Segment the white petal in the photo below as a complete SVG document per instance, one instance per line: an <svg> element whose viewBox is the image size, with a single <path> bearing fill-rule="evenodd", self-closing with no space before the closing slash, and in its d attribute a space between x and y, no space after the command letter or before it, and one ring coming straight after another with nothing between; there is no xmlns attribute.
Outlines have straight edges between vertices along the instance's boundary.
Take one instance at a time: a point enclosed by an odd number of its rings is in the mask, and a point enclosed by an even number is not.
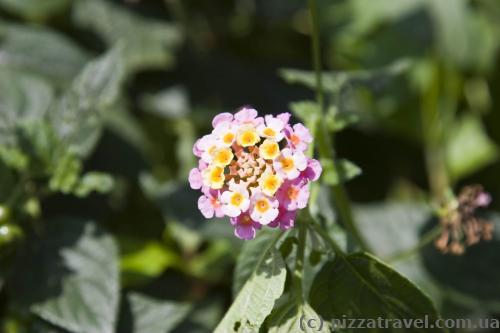
<svg viewBox="0 0 500 333"><path fill-rule="evenodd" d="M307 159L303 153L301 152L296 152L293 157L296 168L301 171L305 170L305 169L307 166Z"/></svg>
<svg viewBox="0 0 500 333"><path fill-rule="evenodd" d="M223 203L227 204L230 200L230 198L233 193L230 191L227 191L223 192L220 198L220 201Z"/></svg>
<svg viewBox="0 0 500 333"><path fill-rule="evenodd" d="M241 211L236 207L232 205L227 204L222 206L222 210L224 213L225 214L230 217L235 217L239 215L240 215Z"/></svg>
<svg viewBox="0 0 500 333"><path fill-rule="evenodd" d="M296 179L300 174L300 172L296 169L295 168L287 172L286 173L287 178L290 180Z"/></svg>

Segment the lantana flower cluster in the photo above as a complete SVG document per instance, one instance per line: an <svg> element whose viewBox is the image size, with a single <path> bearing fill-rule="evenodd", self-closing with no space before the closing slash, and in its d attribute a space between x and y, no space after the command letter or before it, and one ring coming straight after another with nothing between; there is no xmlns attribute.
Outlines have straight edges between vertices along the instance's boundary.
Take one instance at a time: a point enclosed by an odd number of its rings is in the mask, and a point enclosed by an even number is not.
<svg viewBox="0 0 500 333"><path fill-rule="evenodd" d="M306 157L305 153L313 139L309 130L302 124L290 125L290 113L283 113L276 116L268 115L260 117L255 109L245 107L235 114L221 113L214 118L212 123L213 129L212 133L202 137L194 144L193 152L199 159L199 166L191 170L189 177L190 186L194 189L200 189L202 193L198 201L198 207L203 215L207 218L228 216L235 230L235 235L242 239L254 239L257 230L265 226L286 230L293 227L298 210L304 208L307 204L310 193L308 183L318 179L323 169L317 160Z"/></svg>

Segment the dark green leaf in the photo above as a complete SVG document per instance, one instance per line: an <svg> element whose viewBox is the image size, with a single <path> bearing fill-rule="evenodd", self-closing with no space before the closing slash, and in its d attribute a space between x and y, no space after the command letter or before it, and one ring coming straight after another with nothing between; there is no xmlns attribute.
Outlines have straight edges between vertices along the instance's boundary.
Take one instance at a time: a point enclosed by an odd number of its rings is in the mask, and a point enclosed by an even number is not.
<svg viewBox="0 0 500 333"><path fill-rule="evenodd" d="M323 168L322 177L325 184L332 185L337 185L348 181L358 176L362 173L361 169L353 163L349 161L344 159L340 159L335 165L333 160L327 159L320 159L321 164Z"/></svg>
<svg viewBox="0 0 500 333"><path fill-rule="evenodd" d="M407 319L424 319L425 315L435 319L439 317L431 301L415 285L388 266L370 255L362 253L357 253L342 257L338 256L332 261L326 264L316 277L310 293L310 303L326 321L335 318L340 318L344 315L350 318L378 318L376 317ZM372 332L388 332L387 330L379 329ZM442 330L437 329L429 331L442 332Z"/></svg>
<svg viewBox="0 0 500 333"><path fill-rule="evenodd" d="M36 314L48 322L74 333L87 333L91 332L114 333L119 301L119 288L118 249L112 237L93 223L70 219L57 220L47 221L48 232L40 237L31 237L27 250L20 254L17 268L11 281L14 299L21 305L28 307Z"/></svg>
<svg viewBox="0 0 500 333"><path fill-rule="evenodd" d="M446 296L463 305L467 306L472 310L476 310L480 308L496 312L500 311L500 286L498 282L500 279L500 268L497 263L500 262L500 214L488 214L487 219L493 223L495 227L495 231L493 240L488 242L484 241L467 249L464 255L460 256L445 255L440 253L432 244L424 249L421 256L424 266L435 280L437 280Z"/></svg>

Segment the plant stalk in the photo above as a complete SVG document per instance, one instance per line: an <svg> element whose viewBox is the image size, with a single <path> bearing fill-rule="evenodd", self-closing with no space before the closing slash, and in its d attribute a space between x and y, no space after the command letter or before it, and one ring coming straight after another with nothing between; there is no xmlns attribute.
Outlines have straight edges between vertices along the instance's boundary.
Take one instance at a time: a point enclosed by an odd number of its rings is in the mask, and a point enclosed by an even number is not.
<svg viewBox="0 0 500 333"><path fill-rule="evenodd" d="M308 0L310 15L312 26L312 55L314 67L316 83L316 100L322 115L326 116L326 112L322 76L321 53L319 26L317 4L317 0ZM341 219L344 225L349 231L356 242L363 251L369 251L367 244L359 231L355 223L350 202L346 191L342 183L332 186L332 190L334 195L334 204ZM334 144L333 135L330 135L326 123L321 118L317 120L317 130L318 149L321 158L333 160L335 170L338 174L339 169L336 165L336 160L333 148Z"/></svg>

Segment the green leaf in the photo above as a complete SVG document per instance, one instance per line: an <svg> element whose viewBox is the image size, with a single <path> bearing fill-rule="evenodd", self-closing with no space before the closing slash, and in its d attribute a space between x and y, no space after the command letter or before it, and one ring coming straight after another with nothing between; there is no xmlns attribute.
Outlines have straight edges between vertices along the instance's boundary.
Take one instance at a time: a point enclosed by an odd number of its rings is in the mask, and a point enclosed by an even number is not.
<svg viewBox="0 0 500 333"><path fill-rule="evenodd" d="M405 72L409 68L411 64L409 60L403 59L395 62L387 66L378 69L358 71L325 71L322 73L323 79L323 86L326 91L334 94L338 94L345 88L349 86L362 86L370 88L378 88L386 81ZM279 73L282 78L288 83L293 84L300 84L305 86L310 89L315 90L316 82L315 73L311 71L291 69L282 69Z"/></svg>
<svg viewBox="0 0 500 333"><path fill-rule="evenodd" d="M286 275L286 271L285 264L279 252L273 243L262 251L263 255L256 266L253 273L241 290L228 311L215 330L215 333L240 332L258 332L265 319L271 312L277 299L281 296L284 290Z"/></svg>
<svg viewBox="0 0 500 333"><path fill-rule="evenodd" d="M377 256L384 258L388 258L418 245L420 241L420 236L426 224L432 216L432 211L430 207L424 204L412 203L394 203L380 203L365 205L356 205L354 208L354 215L361 231L369 246Z"/></svg>
<svg viewBox="0 0 500 333"><path fill-rule="evenodd" d="M82 164L80 160L76 158L73 154L67 154L60 159L52 173L51 179L49 181L49 187L51 191L55 192L59 192L67 194L71 193L74 189L78 182L82 168Z"/></svg>
<svg viewBox="0 0 500 333"><path fill-rule="evenodd" d="M262 230L257 235L255 239L250 242L245 242L238 257L238 258L234 272L232 289L233 293L233 297L236 297L244 285L252 275L257 268L257 266L267 254L262 251L266 246L270 244L280 231L274 230Z"/></svg>
<svg viewBox="0 0 500 333"><path fill-rule="evenodd" d="M59 102L54 111L50 113L50 119L60 140L66 143L69 151L85 157L91 151L99 136L102 124L100 113L111 107L118 97L124 77L124 71L121 53L122 46L118 45L99 58L87 64L81 73L77 76L69 90Z"/></svg>
<svg viewBox="0 0 500 333"><path fill-rule="evenodd" d="M17 132L21 126L34 123L44 118L48 111L53 100L53 89L43 80L35 76L21 73L13 71L0 69L0 144L13 146L18 143Z"/></svg>
<svg viewBox="0 0 500 333"><path fill-rule="evenodd" d="M322 320L312 307L307 303L297 305L295 299L291 298L289 294L286 294L281 304L277 306L268 319L268 328L267 332L272 333L305 332L308 333L319 332L326 333L331 332L328 323Z"/></svg>
<svg viewBox="0 0 500 333"><path fill-rule="evenodd" d="M189 305L167 301L158 300L136 293L130 293L127 298L130 304L130 308L132 317L132 333L167 333L172 331L188 314L191 308Z"/></svg>
<svg viewBox="0 0 500 333"><path fill-rule="evenodd" d="M121 269L124 274L138 274L149 277L158 277L167 267L180 267L182 260L176 252L158 242L148 242L138 247L138 246L131 241L126 241L124 244L129 247L133 245L134 249L126 249L126 253L122 255L121 262Z"/></svg>
<svg viewBox="0 0 500 333"><path fill-rule="evenodd" d="M79 197L87 197L90 193L95 192L102 194L109 193L114 187L114 180L112 176L108 174L99 172L88 172L83 175L79 182L74 190L74 194Z"/></svg>
<svg viewBox="0 0 500 333"><path fill-rule="evenodd" d="M0 51L2 55L2 60L0 63L0 67L8 69L15 69L24 71L42 76L61 85L71 82L88 60L88 55L76 44L64 36L44 27L38 26L34 27L0 22ZM47 2L47 0L42 1L28 1L35 4ZM17 0L11 0L17 3Z"/></svg>
<svg viewBox="0 0 500 333"><path fill-rule="evenodd" d="M87 28L92 30L100 35L108 45L112 45L118 41L122 41L125 46L124 53L126 69L132 71L160 67L168 67L172 65L174 56L173 50L179 44L180 38L180 33L177 27L160 21L149 20L133 13L120 6L107 1L99 0L87 0L83 1L77 1L73 10L73 17L76 24L83 28Z"/></svg>
<svg viewBox="0 0 500 333"><path fill-rule="evenodd" d="M27 0L0 0L0 6L4 8L11 13L15 14L31 19L43 19L60 12L64 9L70 4L70 0L43 0L39 1Z"/></svg>
<svg viewBox="0 0 500 333"><path fill-rule="evenodd" d="M46 221L46 233L40 237L34 236L27 242L28 248L20 254L14 275L10 281L14 298L19 305L30 308L32 312L52 324L74 333L87 333L91 332L114 333L120 295L119 290L118 249L112 237L92 222L66 218L66 219Z"/></svg>
<svg viewBox="0 0 500 333"><path fill-rule="evenodd" d="M332 131L337 132L341 131L346 128L353 124L355 124L360 120L360 116L357 114L349 112L340 112L335 108L331 108L331 109L326 116L325 121L327 121L328 126Z"/></svg>
<svg viewBox="0 0 500 333"><path fill-rule="evenodd" d="M290 103L290 108L295 116L304 122L305 126L311 129L315 128L316 122L321 116L321 111L318 104L314 102L310 101L302 101Z"/></svg>
<svg viewBox="0 0 500 333"><path fill-rule="evenodd" d="M146 94L140 99L141 106L144 110L167 119L175 119L187 116L189 114L190 110L189 102L187 92L185 89L179 86L175 86L161 91L155 94Z"/></svg>
<svg viewBox="0 0 500 333"><path fill-rule="evenodd" d="M477 116L469 115L463 117L448 131L448 142L446 148L446 158L448 169L452 178L456 181L477 171L495 161L498 157L498 148L494 143L487 135L481 121Z"/></svg>
<svg viewBox="0 0 500 333"><path fill-rule="evenodd" d="M388 266L372 256L364 253L357 253L342 257L338 256L332 261L325 265L316 278L310 293L310 301L313 308L326 320L340 318L344 315L350 318L376 318L381 317L386 318L413 319L424 318L427 314L431 319L437 319L438 315L431 301L411 282ZM373 329L372 332L388 332L388 330L381 329L377 330ZM437 329L429 331L438 332L443 332L442 330Z"/></svg>
<svg viewBox="0 0 500 333"><path fill-rule="evenodd" d="M16 170L21 171L26 170L29 162L29 158L20 150L16 148L5 147L0 145L0 159L6 166Z"/></svg>
<svg viewBox="0 0 500 333"><path fill-rule="evenodd" d="M412 203L393 203L382 203L354 206L354 212L355 218L361 231L369 245L376 255L382 258L395 258L411 249L416 249L412 255L410 254L391 263L396 270L408 278L430 296L436 305L440 306L443 300L442 288L435 281L423 265L418 248L425 239L421 239L427 231L427 226L432 217L433 213L430 207L424 204Z"/></svg>
<svg viewBox="0 0 500 333"><path fill-rule="evenodd" d="M427 0L427 5L436 27L436 33L437 37L436 44L443 56L459 65L466 64L468 47L467 28L467 24L468 0L453 0L431 1Z"/></svg>
<svg viewBox="0 0 500 333"><path fill-rule="evenodd" d="M348 181L358 176L362 173L361 169L353 163L347 160L343 159L338 160L336 166L333 160L329 159L320 159L321 164L323 168L322 177L324 183L331 185L337 185Z"/></svg>

